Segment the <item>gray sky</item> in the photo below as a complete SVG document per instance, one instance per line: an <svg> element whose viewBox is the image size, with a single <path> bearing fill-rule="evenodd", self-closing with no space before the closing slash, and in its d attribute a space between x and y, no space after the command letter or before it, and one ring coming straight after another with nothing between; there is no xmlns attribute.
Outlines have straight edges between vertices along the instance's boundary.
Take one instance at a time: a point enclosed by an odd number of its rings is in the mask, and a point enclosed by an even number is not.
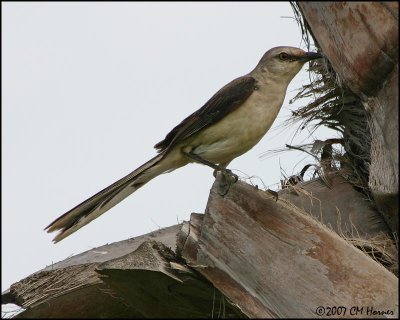
<svg viewBox="0 0 400 320"><path fill-rule="evenodd" d="M211 3L46 3L2 3L2 129L2 259L2 292L15 282L48 265L97 246L136 236L189 219L190 212L203 212L214 177L210 168L193 164L157 178L96 220L55 246L51 241L54 235L45 233L42 229L63 213L131 171L156 154L153 145L163 139L167 133L185 117L200 107L223 85L253 69L265 51L275 46L286 45L304 47L298 27L293 17L289 3ZM244 171L238 175L256 175L274 190L281 177L280 166L289 175L302 169L304 154L289 152L261 160L260 155L267 150L283 147L285 143L302 143L307 134L293 136L293 131L278 127L299 104L289 105L288 101L295 95L297 88L309 81L308 74L303 71L292 82L282 109L273 128L256 147L231 163L230 168ZM261 185L260 180L252 179L255 183ZM330 134L322 132L320 138Z"/></svg>

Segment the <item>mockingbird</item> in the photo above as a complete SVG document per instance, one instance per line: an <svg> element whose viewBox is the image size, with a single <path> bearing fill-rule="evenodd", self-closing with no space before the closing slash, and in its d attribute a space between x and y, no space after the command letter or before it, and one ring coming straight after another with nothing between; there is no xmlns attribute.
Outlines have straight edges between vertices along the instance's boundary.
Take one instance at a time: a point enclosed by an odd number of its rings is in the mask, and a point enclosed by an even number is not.
<svg viewBox="0 0 400 320"><path fill-rule="evenodd" d="M298 48L281 46L273 48L265 53L255 68L249 73L232 81L226 85L215 94L199 109L186 118L166 135L165 139L155 145L158 152L156 156L129 174L78 205L58 218L45 228L49 232L60 230L53 240L55 243L63 239L98 217L157 176L163 173L170 172L191 162L201 163L225 174L232 174L226 167L235 158L246 152L256 145L269 129L276 117L283 103L288 84L300 70L305 62L322 57L317 53L304 51Z"/></svg>

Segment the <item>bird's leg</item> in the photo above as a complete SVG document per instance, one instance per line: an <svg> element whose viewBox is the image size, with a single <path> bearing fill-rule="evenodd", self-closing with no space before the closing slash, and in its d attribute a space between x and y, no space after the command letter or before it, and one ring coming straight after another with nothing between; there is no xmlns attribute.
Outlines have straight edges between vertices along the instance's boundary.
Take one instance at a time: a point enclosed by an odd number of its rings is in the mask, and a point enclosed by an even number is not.
<svg viewBox="0 0 400 320"><path fill-rule="evenodd" d="M216 177L218 172L221 172L220 186L219 191L220 195L226 195L229 190L231 185L236 182L238 181L238 176L236 174L232 173L232 171L222 166L213 163L203 158L196 154L182 150L182 153L189 158L203 164L208 166L214 169L214 174L213 172L214 177Z"/></svg>
<svg viewBox="0 0 400 320"><path fill-rule="evenodd" d="M224 174L227 175L233 176L235 180L235 182L238 181L238 176L235 174L229 169L227 169L223 166L218 165L211 162L203 158L198 155L191 152L187 152L182 150L182 153L186 156L197 162L201 163L210 167L214 169L214 173L213 174L215 178L217 174L219 171Z"/></svg>
<svg viewBox="0 0 400 320"><path fill-rule="evenodd" d="M182 153L189 158L191 158L191 159L208 166L216 170L217 171L221 171L225 170L225 169L216 164L213 163L191 152L187 152L182 150Z"/></svg>

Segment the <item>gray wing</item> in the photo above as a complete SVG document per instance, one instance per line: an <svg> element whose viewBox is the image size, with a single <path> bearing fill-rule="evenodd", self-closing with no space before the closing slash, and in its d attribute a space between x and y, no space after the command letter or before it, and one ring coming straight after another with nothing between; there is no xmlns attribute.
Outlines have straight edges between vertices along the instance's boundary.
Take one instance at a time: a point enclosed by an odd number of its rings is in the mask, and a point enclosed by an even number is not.
<svg viewBox="0 0 400 320"><path fill-rule="evenodd" d="M166 152L172 147L206 127L211 125L217 122L236 109L256 90L256 80L252 77L247 75L237 78L226 85L210 98L201 108L190 115L186 118L166 135L165 139L158 143L154 146L158 152Z"/></svg>

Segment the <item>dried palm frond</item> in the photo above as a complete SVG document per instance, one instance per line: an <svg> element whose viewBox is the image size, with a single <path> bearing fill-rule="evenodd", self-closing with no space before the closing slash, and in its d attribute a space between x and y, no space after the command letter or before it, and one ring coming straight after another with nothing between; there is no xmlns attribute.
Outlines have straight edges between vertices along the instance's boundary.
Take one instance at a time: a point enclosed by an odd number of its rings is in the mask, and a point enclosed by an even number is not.
<svg viewBox="0 0 400 320"><path fill-rule="evenodd" d="M324 140L326 145L330 141L336 144L339 139L343 147L341 151L336 150L330 154L330 163L337 163L342 164L335 169L344 169L338 171L358 190L369 196L368 182L369 174L371 139L370 129L368 123L368 116L359 98L346 87L327 59L310 64L309 70L314 77L310 84L304 85L290 102L312 97L312 101L299 109L292 112L292 116L285 124L290 125L300 122L299 131L308 128L312 132L321 125L335 130L341 138ZM295 2L290 2L301 31L303 40L309 49L311 45L311 40L313 40L315 47L319 47L307 23L303 18L300 9ZM320 162L327 161L323 159L324 148L320 148L321 155Z"/></svg>

